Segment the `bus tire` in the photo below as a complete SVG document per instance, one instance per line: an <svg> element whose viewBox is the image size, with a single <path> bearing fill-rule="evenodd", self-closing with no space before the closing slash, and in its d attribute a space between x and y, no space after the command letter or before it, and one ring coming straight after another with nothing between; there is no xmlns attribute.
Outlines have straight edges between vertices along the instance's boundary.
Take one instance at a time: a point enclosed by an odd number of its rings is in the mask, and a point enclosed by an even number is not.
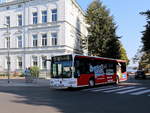
<svg viewBox="0 0 150 113"><path fill-rule="evenodd" d="M119 84L120 83L119 78L117 75L116 80L116 84Z"/></svg>
<svg viewBox="0 0 150 113"><path fill-rule="evenodd" d="M95 86L95 82L94 79L90 79L89 82L89 87L94 87Z"/></svg>

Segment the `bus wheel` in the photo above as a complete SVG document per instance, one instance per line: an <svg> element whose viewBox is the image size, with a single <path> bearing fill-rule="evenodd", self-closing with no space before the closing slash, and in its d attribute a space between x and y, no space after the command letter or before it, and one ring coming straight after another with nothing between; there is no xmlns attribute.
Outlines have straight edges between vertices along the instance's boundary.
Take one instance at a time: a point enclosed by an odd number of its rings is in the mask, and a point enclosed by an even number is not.
<svg viewBox="0 0 150 113"><path fill-rule="evenodd" d="M95 85L95 81L92 79L90 79L89 82L89 87L94 87Z"/></svg>
<svg viewBox="0 0 150 113"><path fill-rule="evenodd" d="M117 75L116 80L116 84L119 84L120 80L119 82L119 77Z"/></svg>

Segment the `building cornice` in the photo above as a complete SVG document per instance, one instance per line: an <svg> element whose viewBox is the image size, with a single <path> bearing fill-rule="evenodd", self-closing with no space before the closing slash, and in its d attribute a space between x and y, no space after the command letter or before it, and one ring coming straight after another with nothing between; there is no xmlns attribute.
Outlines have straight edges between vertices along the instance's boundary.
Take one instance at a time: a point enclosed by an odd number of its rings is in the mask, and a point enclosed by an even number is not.
<svg viewBox="0 0 150 113"><path fill-rule="evenodd" d="M28 28L28 30L40 29L47 28L56 27L60 27L60 24L65 23L69 24L69 25L77 31L79 32L77 33L81 33L79 34L85 37L86 37L85 34L84 34L80 31L74 26L69 22L67 21L58 21L56 22L49 22L46 24L38 23L40 24L34 24L36 25L32 24L23 26L18 26L10 27L10 31L12 29L23 30L24 26L26 28ZM0 30L5 30L8 28L0 28Z"/></svg>
<svg viewBox="0 0 150 113"><path fill-rule="evenodd" d="M22 53L29 54L33 53L31 54L36 53L43 53L58 52L68 50L72 50L77 52L81 52L80 51L69 46L65 45L59 45L57 46L52 46L38 47L32 47L18 48L10 48L11 52L10 50L10 54L19 54L21 53L24 54ZM0 55L3 55L8 53L8 49L6 48L0 48Z"/></svg>
<svg viewBox="0 0 150 113"><path fill-rule="evenodd" d="M80 10L83 15L85 15L85 13L83 9L81 7L76 0L72 0L72 1L76 7Z"/></svg>
<svg viewBox="0 0 150 113"><path fill-rule="evenodd" d="M0 7L4 7L14 5L28 2L32 1L36 1L34 0L14 0L14 1L2 3L0 3ZM54 0L49 0L47 1L49 2L53 2ZM57 1L59 0L55 0L56 1Z"/></svg>
<svg viewBox="0 0 150 113"><path fill-rule="evenodd" d="M10 30L13 29L18 29L19 30L25 28L38 28L36 27L40 28L51 27L56 27L54 26L58 27L60 23L61 25L61 23L65 21L58 21L56 22L49 22L42 24L44 23L32 24L20 26L10 26ZM1 27L0 30L4 30L8 28L5 27Z"/></svg>
<svg viewBox="0 0 150 113"><path fill-rule="evenodd" d="M14 1L2 3L1 2L0 7L3 7L13 5L19 4L31 1L34 1L32 0L14 0Z"/></svg>

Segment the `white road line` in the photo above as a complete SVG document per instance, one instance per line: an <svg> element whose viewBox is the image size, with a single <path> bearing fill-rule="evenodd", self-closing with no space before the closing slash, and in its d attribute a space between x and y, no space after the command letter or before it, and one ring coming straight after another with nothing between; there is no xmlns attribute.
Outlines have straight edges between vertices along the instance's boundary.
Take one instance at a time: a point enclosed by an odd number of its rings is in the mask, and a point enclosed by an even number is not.
<svg viewBox="0 0 150 113"><path fill-rule="evenodd" d="M116 89L124 87L125 86L117 86L119 87L115 86L117 87L113 87L103 88L94 90L90 90L94 92L109 90Z"/></svg>
<svg viewBox="0 0 150 113"><path fill-rule="evenodd" d="M88 91L95 90L99 89L110 88L110 86L105 87L104 85L103 87L91 88L81 90L84 91Z"/></svg>
<svg viewBox="0 0 150 113"><path fill-rule="evenodd" d="M123 91L117 92L115 93L122 94L129 93L135 91L142 90L143 89L147 89L144 87L140 87L142 88L131 89Z"/></svg>
<svg viewBox="0 0 150 113"><path fill-rule="evenodd" d="M93 88L85 89L81 90L84 91L88 91L101 89L105 89L115 87L121 87L119 86L104 86L102 87Z"/></svg>
<svg viewBox="0 0 150 113"><path fill-rule="evenodd" d="M135 86L130 86L132 87L125 87L117 89L105 91L103 92L108 93L118 91L129 89L135 88Z"/></svg>
<svg viewBox="0 0 150 113"><path fill-rule="evenodd" d="M139 91L134 93L129 93L132 95L139 95L143 94L148 93L150 92L150 89L146 89L148 90Z"/></svg>

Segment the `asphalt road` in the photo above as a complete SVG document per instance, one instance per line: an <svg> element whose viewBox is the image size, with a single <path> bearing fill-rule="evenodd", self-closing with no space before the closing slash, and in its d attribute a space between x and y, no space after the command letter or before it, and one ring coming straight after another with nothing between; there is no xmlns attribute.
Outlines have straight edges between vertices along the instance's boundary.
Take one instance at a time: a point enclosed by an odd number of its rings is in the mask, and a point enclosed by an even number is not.
<svg viewBox="0 0 150 113"><path fill-rule="evenodd" d="M48 87L0 87L0 113L150 113L150 95L149 97L150 92L148 93L143 94L139 95L132 95L129 93L119 94L115 92L111 89L108 88L113 87L118 87L114 85L110 84L112 85L105 85L99 86L93 89L83 88L78 89L60 90L51 89ZM138 88L147 88L142 90L149 90L150 88L150 80L129 80L128 82L122 83L119 85L119 89L123 87L126 91L133 87ZM109 90L104 90L102 89L106 89L112 90L112 92L106 92ZM123 90L117 90L118 92ZM102 91L107 91L105 92Z"/></svg>

